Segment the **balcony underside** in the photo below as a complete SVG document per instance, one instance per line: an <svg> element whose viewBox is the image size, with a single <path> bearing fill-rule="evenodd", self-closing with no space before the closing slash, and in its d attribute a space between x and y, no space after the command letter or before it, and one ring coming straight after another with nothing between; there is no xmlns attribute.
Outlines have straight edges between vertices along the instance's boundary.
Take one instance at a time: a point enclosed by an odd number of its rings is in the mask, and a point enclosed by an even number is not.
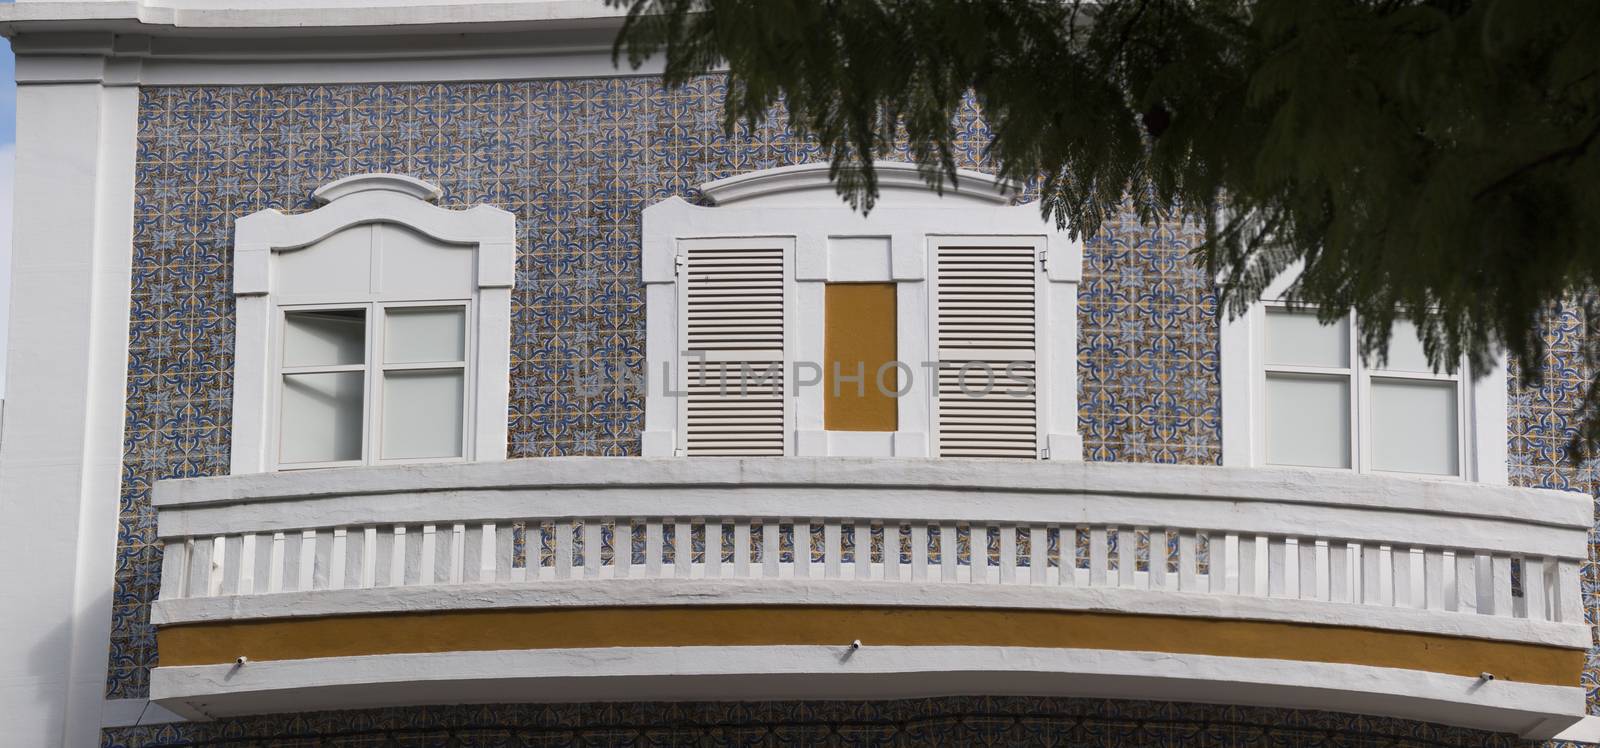
<svg viewBox="0 0 1600 748"><path fill-rule="evenodd" d="M1590 635L1578 607L1576 566L1585 551L1587 496L1325 473L1141 466L947 461L556 459L489 465L423 466L189 480L161 484L156 501L168 554L155 613L162 664L152 673L152 698L194 718L312 709L504 701L862 699L971 694L1120 697L1292 707L1387 715L1546 738L1575 721L1585 708L1579 677Z"/></svg>
<svg viewBox="0 0 1600 748"><path fill-rule="evenodd" d="M910 647L865 645L852 657L844 645L604 648L432 653L224 665L158 668L151 685L161 704L198 719L250 714L451 703L725 700L866 700L953 695L1081 696L1237 704L1375 714L1548 738L1577 720L1551 716L1556 711L1575 715L1583 710L1582 689L1495 681L1485 686L1474 678L1372 667L1279 660L1096 650L1005 647Z"/></svg>

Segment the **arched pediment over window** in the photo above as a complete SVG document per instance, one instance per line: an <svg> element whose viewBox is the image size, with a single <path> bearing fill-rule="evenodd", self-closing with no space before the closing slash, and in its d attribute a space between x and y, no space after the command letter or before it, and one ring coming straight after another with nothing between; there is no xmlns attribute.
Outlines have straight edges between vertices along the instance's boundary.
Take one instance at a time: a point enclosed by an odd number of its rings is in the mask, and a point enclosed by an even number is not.
<svg viewBox="0 0 1600 748"><path fill-rule="evenodd" d="M432 204L442 191L427 182L398 174L363 174L331 182L313 193L318 209L291 215L270 208L238 219L235 226L234 283L238 320L236 340L232 472L241 473L295 468L435 460L502 460L506 456L511 291L515 259L515 216L488 204L457 211Z"/></svg>
<svg viewBox="0 0 1600 748"><path fill-rule="evenodd" d="M809 163L762 170L732 176L703 184L699 189L717 206L763 207L838 206L840 200L827 163ZM886 207L927 206L1008 206L1021 190L1020 185L1002 180L992 175L965 169L957 170L957 181L937 191L932 189L914 164L899 162L878 162L874 164L879 190L879 204Z"/></svg>
<svg viewBox="0 0 1600 748"><path fill-rule="evenodd" d="M676 196L651 206L644 213L642 264L646 290L648 394L642 452L646 455L984 457L1082 459L1077 431L1076 308L1083 246L1042 216L1038 204L1012 204L1018 187L978 172L962 171L954 188L931 190L913 164L879 162L880 198L867 216L849 207L836 192L826 163L789 166L736 175L700 186L712 206L695 206Z"/></svg>

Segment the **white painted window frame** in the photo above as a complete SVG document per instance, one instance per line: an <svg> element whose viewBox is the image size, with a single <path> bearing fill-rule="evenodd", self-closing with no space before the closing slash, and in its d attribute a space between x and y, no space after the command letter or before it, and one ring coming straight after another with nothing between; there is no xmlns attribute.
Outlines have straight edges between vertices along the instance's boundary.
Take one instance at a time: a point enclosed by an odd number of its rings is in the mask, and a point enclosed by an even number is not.
<svg viewBox="0 0 1600 748"><path fill-rule="evenodd" d="M1471 372L1464 361L1456 374L1417 374L1373 369L1362 362L1357 348L1360 320L1350 314L1350 423L1353 443L1350 468L1307 468L1379 473L1371 467L1370 390L1371 378L1416 379L1458 382L1459 475L1438 476L1404 473L1385 474L1431 480L1465 480L1495 485L1507 485L1507 369L1503 355L1486 372ZM1266 374L1268 367L1265 363L1265 330L1267 309L1287 306L1282 298L1296 274L1292 271L1276 281L1247 312L1235 318L1222 320L1220 341L1222 404L1222 456L1225 467L1266 467Z"/></svg>
<svg viewBox="0 0 1600 748"><path fill-rule="evenodd" d="M646 457L682 455L682 410L667 390L682 383L662 374L680 371L682 331L678 263L685 242L724 238L785 239L793 242L785 337L786 361L824 361L825 293L828 282L894 282L897 287L897 357L915 366L934 356L930 252L935 242L986 243L1028 241L1039 248L1041 259L1040 403L1044 404L1038 428L1042 458L1081 460L1083 443L1077 431L1076 345L1054 345L1045 359L1045 338L1077 341L1077 292L1082 269L1083 244L1042 216L1038 203L1011 205L1009 187L980 172L961 172L961 189L934 194L910 164L879 162L881 199L867 217L841 201L827 177L827 164L808 164L758 171L702 185L701 190L717 204L697 207L675 196L647 208L643 215L642 272L646 288L646 405L641 450ZM788 415L787 454L799 456L933 457L934 391L924 370L914 372L907 395L897 399L898 430L891 432L848 432L824 430L824 393L820 385L793 390L792 367L785 374L793 405Z"/></svg>
<svg viewBox="0 0 1600 748"><path fill-rule="evenodd" d="M515 275L515 216L489 204L454 211L431 204L442 191L421 180L395 174L364 174L341 179L318 188L313 197L324 205L308 213L286 214L270 208L238 219L235 224L234 273L236 324L231 473L238 474L278 470L276 443L283 315L285 309L368 308L367 375L363 420L366 431L363 462L295 464L284 469L372 464L380 404L370 380L382 372L380 335L386 308L464 304L467 318L463 455L455 461L500 461L507 455L510 360L510 297ZM273 260L277 253L306 248L350 227L378 223L399 225L440 242L474 252L475 291L471 299L455 293L413 294L403 298L302 299L274 286ZM452 461L450 460L387 460L383 463Z"/></svg>
<svg viewBox="0 0 1600 748"><path fill-rule="evenodd" d="M366 465L466 461L475 430L474 395L473 391L475 350L479 344L474 329L476 306L470 298L441 298L412 301L371 301L360 303L285 304L277 307L273 323L271 350L273 371L268 406L272 434L281 434L282 419L281 384L284 374L312 373L301 369L313 369L320 372L361 371L364 381L362 422L365 436L360 459L339 461L278 463L278 450L269 449L270 470L295 470ZM459 368L463 373L463 454L456 457L410 458L382 458L383 415L382 398L387 374L392 371L433 371ZM363 363L354 365L295 367L296 371L288 372L282 364L283 343L288 314L296 311L345 310L360 309L365 312ZM389 311L431 308L463 308L465 321L463 358L460 362L386 363L385 337Z"/></svg>

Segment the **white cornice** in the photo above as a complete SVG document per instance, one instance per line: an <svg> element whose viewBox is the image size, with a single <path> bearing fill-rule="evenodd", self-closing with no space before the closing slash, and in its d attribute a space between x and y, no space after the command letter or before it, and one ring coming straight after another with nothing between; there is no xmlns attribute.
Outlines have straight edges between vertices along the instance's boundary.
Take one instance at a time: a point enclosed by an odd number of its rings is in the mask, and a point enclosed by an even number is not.
<svg viewBox="0 0 1600 748"><path fill-rule="evenodd" d="M607 6L600 0L513 0L498 2L451 2L447 0L376 0L369 2L329 0L164 0L37 0L0 6L0 33L6 36L37 31L107 31L119 33L230 32L237 33L294 31L298 34L357 29L370 33L425 29L442 30L478 25L498 25L507 27L580 26L597 21L613 22L625 13Z"/></svg>

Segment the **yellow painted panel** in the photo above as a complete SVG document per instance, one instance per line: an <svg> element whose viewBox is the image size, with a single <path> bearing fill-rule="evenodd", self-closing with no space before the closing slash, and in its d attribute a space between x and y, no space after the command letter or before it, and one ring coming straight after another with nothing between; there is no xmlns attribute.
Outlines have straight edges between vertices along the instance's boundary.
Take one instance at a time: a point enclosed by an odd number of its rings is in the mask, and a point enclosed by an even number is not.
<svg viewBox="0 0 1600 748"><path fill-rule="evenodd" d="M897 387L896 370L892 367L884 370L884 387L878 387L877 376L880 369L897 358L896 313L896 291L894 283L831 283L826 286L824 386L824 428L833 431L865 431L888 432L897 430L897 401L889 393ZM865 374L861 382L846 381L859 373ZM842 375L836 384L834 374L836 370Z"/></svg>
<svg viewBox="0 0 1600 748"><path fill-rule="evenodd" d="M1584 662L1583 650L1425 634L1290 623L1067 611L892 607L764 606L705 606L648 608L569 608L361 615L166 626L157 630L161 666L225 664L242 655L258 661L408 653L606 647L833 645L859 638L869 645L1046 647L1158 652L1288 660L1389 667L1473 677L1486 670L1505 680L1577 687Z"/></svg>

